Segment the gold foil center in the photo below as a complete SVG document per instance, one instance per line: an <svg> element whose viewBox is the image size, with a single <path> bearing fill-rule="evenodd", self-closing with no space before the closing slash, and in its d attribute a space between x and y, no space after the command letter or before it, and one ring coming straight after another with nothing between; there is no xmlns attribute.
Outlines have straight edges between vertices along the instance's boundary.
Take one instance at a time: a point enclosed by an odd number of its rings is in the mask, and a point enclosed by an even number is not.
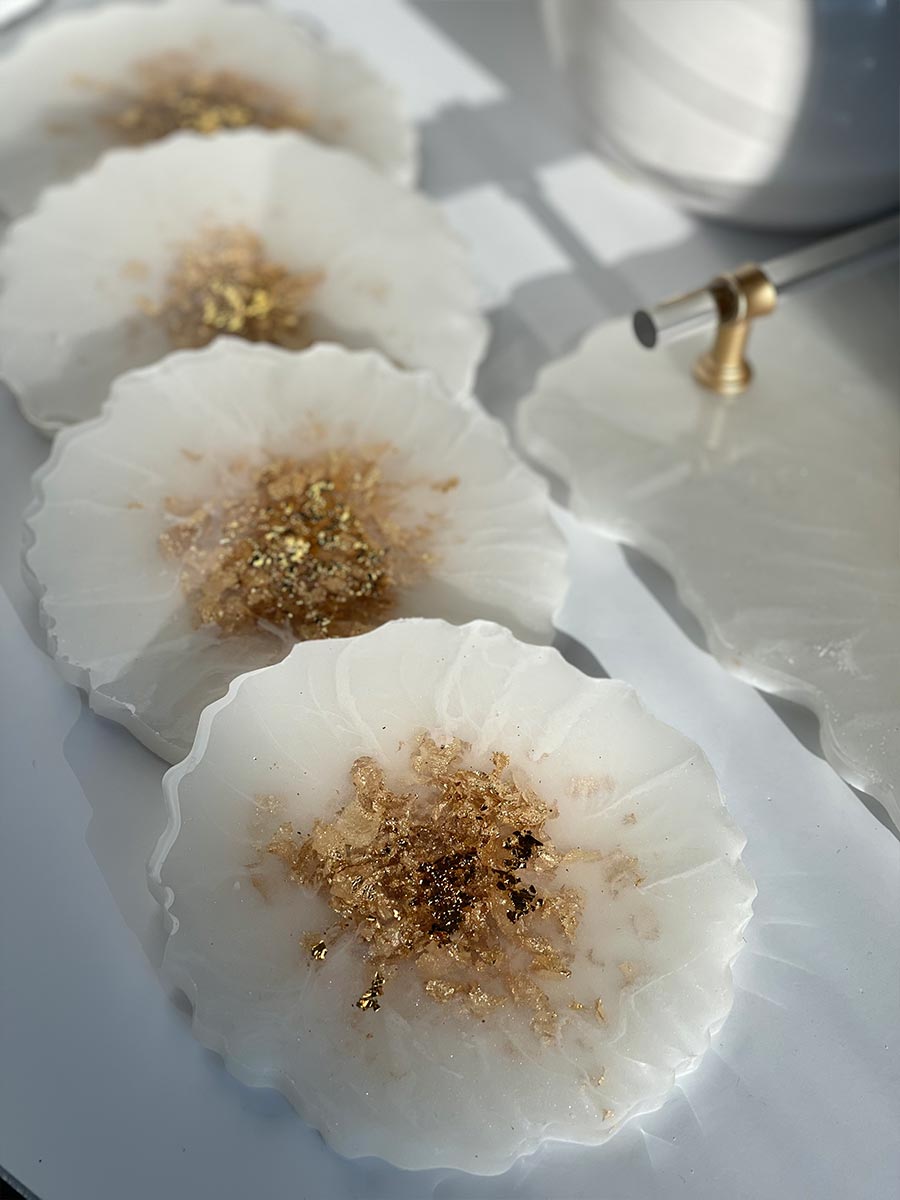
<svg viewBox="0 0 900 1200"><path fill-rule="evenodd" d="M268 845L297 882L314 888L327 900L340 924L328 941L352 931L364 946L373 984L360 996L348 998L362 1009L376 1010L393 974L402 963L415 963L426 995L436 1002L461 1001L470 1012L483 1014L502 1004L520 1004L530 1010L535 1030L551 1037L559 1020L545 989L548 979L568 976L572 941L580 919L581 899L574 890L554 885L560 859L545 825L555 813L510 766L506 754L494 752L488 771L463 766L470 747L456 738L441 745L423 734L410 759L416 785L408 792L390 788L382 769L370 758L359 758L350 770L354 797L329 821L319 821L308 837L299 837L292 825L283 826Z"/></svg>
<svg viewBox="0 0 900 1200"><path fill-rule="evenodd" d="M295 640L354 635L371 629L389 618L399 590L424 575L430 560L426 550L428 521L411 527L395 520L395 510L403 490L384 479L377 451L368 454L330 453L308 461L278 459L250 474L247 487L230 497L201 503L168 502L174 521L160 536L160 550L166 558L182 562L182 586L198 625L214 625L226 636L266 626L286 633Z"/></svg>
<svg viewBox="0 0 900 1200"><path fill-rule="evenodd" d="M119 134L131 144L142 144L160 139L178 130L190 130L204 134L253 126L271 129L286 128L307 129L312 116L282 92L230 69L214 69L201 66L190 54L167 52L134 63L135 89L120 98L120 107L108 118Z"/></svg>
<svg viewBox="0 0 900 1200"><path fill-rule="evenodd" d="M180 348L201 348L223 333L238 336L250 341L271 343L292 349L302 349L312 341L305 321L315 292L323 277L321 271L293 272L267 259L261 239L247 228L214 227L180 247L165 282L165 290L161 304L144 306L147 313L161 318L173 346Z"/></svg>

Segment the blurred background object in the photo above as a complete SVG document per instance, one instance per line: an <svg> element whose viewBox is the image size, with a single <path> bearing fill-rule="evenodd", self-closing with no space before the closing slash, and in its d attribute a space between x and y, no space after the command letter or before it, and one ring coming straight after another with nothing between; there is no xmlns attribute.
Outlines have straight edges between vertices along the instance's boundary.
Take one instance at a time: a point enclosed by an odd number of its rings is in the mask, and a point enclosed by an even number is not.
<svg viewBox="0 0 900 1200"><path fill-rule="evenodd" d="M895 209L898 201L898 108L900 4L895 0L642 0L543 0L545 27L553 54L568 84L587 137L601 154L655 185L681 206L743 225L776 229L826 229Z"/></svg>
<svg viewBox="0 0 900 1200"><path fill-rule="evenodd" d="M47 0L0 0L0 28L17 20L31 13L44 5Z"/></svg>

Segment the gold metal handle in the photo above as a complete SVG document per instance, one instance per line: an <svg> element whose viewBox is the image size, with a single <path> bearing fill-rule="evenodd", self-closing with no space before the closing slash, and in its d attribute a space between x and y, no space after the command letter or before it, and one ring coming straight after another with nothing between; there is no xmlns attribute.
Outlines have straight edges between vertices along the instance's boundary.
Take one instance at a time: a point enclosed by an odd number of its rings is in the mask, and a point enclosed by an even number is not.
<svg viewBox="0 0 900 1200"><path fill-rule="evenodd" d="M734 271L713 279L708 289L715 302L720 317L712 348L697 359L693 369L694 378L703 386L723 396L734 396L743 392L750 383L753 371L746 357L746 347L753 320L773 312L777 302L777 289L763 270L757 264L745 264Z"/></svg>
<svg viewBox="0 0 900 1200"><path fill-rule="evenodd" d="M649 349L714 325L718 326L712 348L695 363L693 374L698 383L722 396L735 396L746 390L753 373L746 359L746 345L753 319L773 311L778 299L823 280L870 269L885 258L896 257L900 243L900 216L893 214L759 264L748 264L714 279L710 284L633 313L634 333L641 344Z"/></svg>

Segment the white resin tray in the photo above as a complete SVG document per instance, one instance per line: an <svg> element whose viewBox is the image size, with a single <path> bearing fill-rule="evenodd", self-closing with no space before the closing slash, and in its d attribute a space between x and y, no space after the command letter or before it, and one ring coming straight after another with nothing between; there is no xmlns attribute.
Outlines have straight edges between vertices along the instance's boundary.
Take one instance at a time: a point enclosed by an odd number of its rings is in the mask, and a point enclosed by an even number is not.
<svg viewBox="0 0 900 1200"><path fill-rule="evenodd" d="M749 349L758 374L745 395L727 403L703 389L691 379L690 364L711 338L707 332L649 354L637 344L627 319L608 323L587 337L575 354L547 367L518 412L519 436L530 455L570 484L572 509L608 535L641 549L665 567L703 628L709 647L725 666L758 687L807 704L819 716L824 754L847 781L877 798L900 826L900 428L897 271L889 268L801 296L756 325Z"/></svg>

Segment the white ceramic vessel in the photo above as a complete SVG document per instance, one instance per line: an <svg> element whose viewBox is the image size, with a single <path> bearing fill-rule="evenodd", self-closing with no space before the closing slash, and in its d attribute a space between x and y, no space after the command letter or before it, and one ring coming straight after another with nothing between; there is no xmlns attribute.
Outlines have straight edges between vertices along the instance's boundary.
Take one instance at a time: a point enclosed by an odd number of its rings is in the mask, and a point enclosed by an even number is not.
<svg viewBox="0 0 900 1200"><path fill-rule="evenodd" d="M898 145L898 6L889 2L833 3L827 0L615 0L543 0L550 44L573 92L584 129L597 149L685 206L742 224L779 229L815 229L858 221L897 207Z"/></svg>

